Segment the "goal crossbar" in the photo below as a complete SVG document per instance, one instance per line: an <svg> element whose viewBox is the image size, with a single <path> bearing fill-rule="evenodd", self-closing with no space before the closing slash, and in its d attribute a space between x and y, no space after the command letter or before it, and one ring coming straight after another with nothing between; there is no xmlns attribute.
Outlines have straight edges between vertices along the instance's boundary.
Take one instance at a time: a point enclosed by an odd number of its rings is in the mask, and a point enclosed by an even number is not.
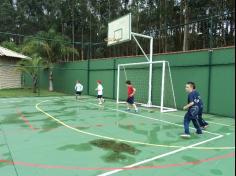
<svg viewBox="0 0 236 176"><path fill-rule="evenodd" d="M152 62L144 62L132 63L122 64L118 64L118 67L125 66L138 65L147 65L151 64L160 63L169 62L167 61L154 61Z"/></svg>

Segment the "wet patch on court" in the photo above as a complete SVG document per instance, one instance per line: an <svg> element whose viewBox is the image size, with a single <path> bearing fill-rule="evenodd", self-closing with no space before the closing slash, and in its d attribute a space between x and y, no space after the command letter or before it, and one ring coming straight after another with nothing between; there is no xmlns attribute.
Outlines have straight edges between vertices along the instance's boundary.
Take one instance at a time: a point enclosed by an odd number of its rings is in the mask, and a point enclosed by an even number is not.
<svg viewBox="0 0 236 176"><path fill-rule="evenodd" d="M19 117L19 115L15 113L14 115L14 113L12 114L9 113L9 115L6 115L5 118L3 118L0 122L3 124L24 124L24 120L23 122Z"/></svg>
<svg viewBox="0 0 236 176"><path fill-rule="evenodd" d="M57 128L61 127L61 124L57 123L53 121L47 120L49 121L45 122L42 126L41 124L41 129L40 133L48 132Z"/></svg>
<svg viewBox="0 0 236 176"><path fill-rule="evenodd" d="M80 151L84 152L86 151L90 151L92 150L92 146L90 144L86 143L81 143L83 144L72 144L63 146L58 148L58 150L64 151L68 150L72 150L80 152Z"/></svg>
<svg viewBox="0 0 236 176"><path fill-rule="evenodd" d="M126 164L133 163L135 162L135 158L121 153L111 152L109 152L109 153L103 156L102 158L105 162L110 163L121 163Z"/></svg>
<svg viewBox="0 0 236 176"><path fill-rule="evenodd" d="M87 126L77 126L74 128L81 130L89 129L91 127Z"/></svg>
<svg viewBox="0 0 236 176"><path fill-rule="evenodd" d="M117 142L112 140L108 140L98 139L100 140L96 140L90 141L90 144L99 148L109 151L109 153L102 158L107 162L112 162L129 161L134 159L129 155L135 156L136 155L138 155L141 151L127 144L121 142ZM128 155L126 154L130 154Z"/></svg>
<svg viewBox="0 0 236 176"><path fill-rule="evenodd" d="M217 169L211 169L211 173L214 175L218 175L216 176L220 175L219 176L223 175L223 172L221 170Z"/></svg>
<svg viewBox="0 0 236 176"><path fill-rule="evenodd" d="M187 162L193 161L197 161L199 159L194 157L188 156L184 156L181 158Z"/></svg>

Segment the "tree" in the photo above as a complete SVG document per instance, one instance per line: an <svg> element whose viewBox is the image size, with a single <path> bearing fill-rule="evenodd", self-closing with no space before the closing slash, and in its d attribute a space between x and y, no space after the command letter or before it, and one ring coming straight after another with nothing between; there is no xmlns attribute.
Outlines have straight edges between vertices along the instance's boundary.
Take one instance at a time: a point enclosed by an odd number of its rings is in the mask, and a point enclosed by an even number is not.
<svg viewBox="0 0 236 176"><path fill-rule="evenodd" d="M188 42L189 28L189 24L188 26L189 20L189 13L188 0L183 0L183 4L184 8L183 7L184 22L184 32L183 47L183 51L189 50L188 49Z"/></svg>
<svg viewBox="0 0 236 176"><path fill-rule="evenodd" d="M59 34L54 31L56 30L51 29L47 32L39 32L37 33L35 38L30 38L25 41L22 51L26 54L31 56L32 55L36 54L40 56L40 57L44 59L45 66L46 67L44 68L49 70L49 77L48 75L49 81L49 91L53 91L53 64L58 62L59 61L69 61L69 59L73 54L74 53L78 58L79 52L75 49L70 47L70 43L68 39L66 37Z"/></svg>
<svg viewBox="0 0 236 176"><path fill-rule="evenodd" d="M9 49L14 51L17 52L21 52L21 47L18 45L15 44L17 43L5 41L1 43L1 47L2 46Z"/></svg>
<svg viewBox="0 0 236 176"><path fill-rule="evenodd" d="M17 70L21 71L23 73L27 74L31 77L32 81L32 87L33 93L36 93L37 91L37 86L39 74L39 68L43 66L43 59L40 57L36 55L35 55L30 59L24 59L18 62L17 65Z"/></svg>
<svg viewBox="0 0 236 176"><path fill-rule="evenodd" d="M5 31L9 32L14 32L14 31L16 27L14 23L14 19L16 14L13 6L9 0L1 0L0 3L0 32ZM9 41L14 39L14 36L10 36L2 35L0 33L0 41Z"/></svg>
<svg viewBox="0 0 236 176"><path fill-rule="evenodd" d="M133 31L154 36L154 53L172 51L178 51L190 49L209 48L209 25L211 16L213 16L212 33L214 41L214 47L219 47L227 45L234 45L235 39L235 0L210 0L206 1L198 0L105 0L61 0L57 1L33 0L0 0L0 41L12 41L20 45L25 42L27 37L43 36L49 39L54 38L54 35L67 36L60 39L68 49L63 49L64 55L59 60L67 61L100 57L106 57L141 54L136 50L137 46L130 42L115 46L107 47L103 39L107 37L107 32L108 22L130 12L132 13L132 27ZM77 57L75 52L68 54L71 47L75 51L81 51L81 57ZM55 56L59 53L57 49L52 48L52 58L57 60ZM141 41L145 50L149 47L148 42ZM54 45L52 41L46 40L50 47ZM192 22L200 19L207 19L200 22ZM190 24L184 26L185 22ZM219 18L214 16L219 15Z"/></svg>

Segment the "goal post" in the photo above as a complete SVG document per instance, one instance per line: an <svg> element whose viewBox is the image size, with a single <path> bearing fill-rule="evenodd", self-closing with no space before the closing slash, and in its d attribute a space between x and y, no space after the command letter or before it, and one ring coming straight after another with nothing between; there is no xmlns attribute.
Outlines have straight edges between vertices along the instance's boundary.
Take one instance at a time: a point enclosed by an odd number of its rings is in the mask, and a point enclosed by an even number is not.
<svg viewBox="0 0 236 176"><path fill-rule="evenodd" d="M176 103L171 73L170 66L168 61L156 61L152 62L143 62L137 63L119 64L117 72L117 103L125 103L127 96L127 92L125 82L126 80L130 80L136 89L137 91L135 98L136 103L146 107L152 107L159 108L161 112L165 112L176 111ZM152 79L150 81L150 74L152 75Z"/></svg>

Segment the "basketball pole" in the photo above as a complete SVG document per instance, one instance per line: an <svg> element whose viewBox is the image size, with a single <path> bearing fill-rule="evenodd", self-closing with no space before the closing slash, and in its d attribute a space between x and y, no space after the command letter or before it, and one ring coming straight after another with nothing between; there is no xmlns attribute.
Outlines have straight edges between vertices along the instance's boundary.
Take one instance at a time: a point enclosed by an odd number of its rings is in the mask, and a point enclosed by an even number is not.
<svg viewBox="0 0 236 176"><path fill-rule="evenodd" d="M147 107L151 107L152 105L152 73L153 67L152 63L153 59L153 37L146 35L132 32L131 27L131 13L128 14L113 21L108 24L108 37L104 40L108 42L107 45L110 46L119 43L127 41L130 41L132 37L133 37L136 43L144 55L147 60L147 62L145 62L149 64L149 74L148 93L148 100L146 105ZM150 41L150 49L149 58L148 56L145 52L140 44L136 38L136 37L140 37L151 40ZM118 72L120 71L120 67L118 67ZM124 29L124 33L123 31ZM110 36L110 40L109 38Z"/></svg>
<svg viewBox="0 0 236 176"><path fill-rule="evenodd" d="M145 35L132 32L131 33L131 34L133 37L135 41L146 58L149 63L149 83L148 94L148 98L147 107L151 107L152 103L151 99L152 97L152 71L153 67L152 69L153 53L153 37ZM143 49L139 43L135 36L145 38L150 39L150 53L149 57L148 57Z"/></svg>

